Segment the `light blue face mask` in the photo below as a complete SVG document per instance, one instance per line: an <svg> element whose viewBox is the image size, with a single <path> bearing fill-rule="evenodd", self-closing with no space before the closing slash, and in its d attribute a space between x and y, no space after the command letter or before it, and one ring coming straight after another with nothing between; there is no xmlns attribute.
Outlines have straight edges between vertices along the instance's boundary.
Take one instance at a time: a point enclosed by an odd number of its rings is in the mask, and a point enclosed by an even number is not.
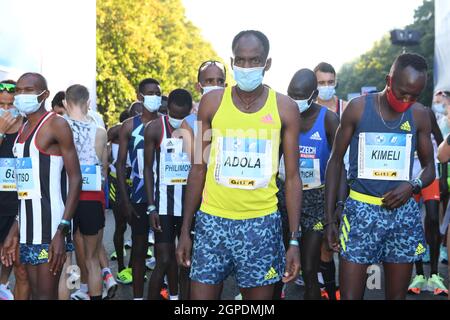
<svg viewBox="0 0 450 320"><path fill-rule="evenodd" d="M204 86L206 87L202 87L203 92L203 96L204 95L214 90L221 89L223 89L223 87L219 86Z"/></svg>
<svg viewBox="0 0 450 320"><path fill-rule="evenodd" d="M263 79L264 75L263 75L265 67L244 68L233 66L234 77L238 87L243 91L250 92L254 90L262 84Z"/></svg>
<svg viewBox="0 0 450 320"><path fill-rule="evenodd" d="M435 113L446 114L446 110L447 112L445 105L442 103L436 103L432 105L432 109Z"/></svg>
<svg viewBox="0 0 450 320"><path fill-rule="evenodd" d="M296 104L297 103L300 113L302 113L308 110L312 104L313 101L311 99L314 93L314 91L313 91L308 99L302 100L295 100ZM309 101L311 102L308 102Z"/></svg>
<svg viewBox="0 0 450 320"><path fill-rule="evenodd" d="M14 105L20 113L27 115L27 114L31 114L37 111L40 107L43 101L39 102L38 101L38 97L42 95L45 91L42 91L39 95L33 94L20 94L15 96L14 99Z"/></svg>
<svg viewBox="0 0 450 320"><path fill-rule="evenodd" d="M335 86L319 86L318 89L319 92L318 95L319 98L324 101L328 101L332 99L335 94Z"/></svg>
<svg viewBox="0 0 450 320"><path fill-rule="evenodd" d="M13 118L17 118L20 114L18 110L16 108L2 109L0 107L0 117L3 117L5 113L7 113L9 112Z"/></svg>
<svg viewBox="0 0 450 320"><path fill-rule="evenodd" d="M175 129L179 129L181 126L184 119L179 119L173 118L169 116L168 115L168 120L170 125Z"/></svg>
<svg viewBox="0 0 450 320"><path fill-rule="evenodd" d="M160 106L161 106L162 98L161 96L153 95L144 95L140 94L144 97L144 103L143 101L144 106L147 110L151 112L155 112L159 110Z"/></svg>

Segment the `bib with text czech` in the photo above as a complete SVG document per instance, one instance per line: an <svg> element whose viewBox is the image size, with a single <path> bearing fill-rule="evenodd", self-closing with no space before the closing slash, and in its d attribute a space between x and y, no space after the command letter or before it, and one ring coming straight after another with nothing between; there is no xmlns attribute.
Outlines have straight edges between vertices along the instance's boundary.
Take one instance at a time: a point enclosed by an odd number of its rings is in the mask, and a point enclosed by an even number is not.
<svg viewBox="0 0 450 320"><path fill-rule="evenodd" d="M358 164L358 178L362 179L400 181L410 180L410 164L412 138L412 134L390 133L367 133L359 133Z"/></svg>
<svg viewBox="0 0 450 320"><path fill-rule="evenodd" d="M219 137L217 141L217 154L215 172L215 178L218 183L229 188L248 189L250 190L267 187L272 177L272 141L252 138L241 138Z"/></svg>

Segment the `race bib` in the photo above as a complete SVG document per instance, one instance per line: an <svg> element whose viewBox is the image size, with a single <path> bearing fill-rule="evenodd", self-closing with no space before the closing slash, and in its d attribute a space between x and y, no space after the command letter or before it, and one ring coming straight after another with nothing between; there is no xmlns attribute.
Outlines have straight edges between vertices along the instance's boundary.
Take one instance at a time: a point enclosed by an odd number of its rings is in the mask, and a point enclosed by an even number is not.
<svg viewBox="0 0 450 320"><path fill-rule="evenodd" d="M183 152L182 147L182 139L169 138L169 139L164 140L164 143L161 147L161 152L160 175L162 183L169 185L186 185L188 176L191 166L188 154Z"/></svg>
<svg viewBox="0 0 450 320"><path fill-rule="evenodd" d="M102 189L101 176L101 167L97 165L81 165L82 183L82 191L101 191Z"/></svg>
<svg viewBox="0 0 450 320"><path fill-rule="evenodd" d="M272 144L270 140L266 140L251 138L228 138L220 137L217 141L217 154L215 172L215 178L216 182L229 188L248 189L250 190L267 187L272 177Z"/></svg>
<svg viewBox="0 0 450 320"><path fill-rule="evenodd" d="M15 167L15 163L16 159L12 158L0 158L0 191L15 191L17 190L16 186Z"/></svg>
<svg viewBox="0 0 450 320"><path fill-rule="evenodd" d="M40 190L39 186L35 187L33 169L33 163L31 158L27 157L28 158L22 158L16 159L15 167L16 169L16 184L18 196L18 199L24 200L27 199L31 199L41 197Z"/></svg>
<svg viewBox="0 0 450 320"><path fill-rule="evenodd" d="M320 159L304 158L299 158L300 176L302 180L303 190L315 189L321 186Z"/></svg>
<svg viewBox="0 0 450 320"><path fill-rule="evenodd" d="M410 162L412 138L412 134L390 133L359 133L359 139L358 162L358 178L362 179L400 181L410 180Z"/></svg>

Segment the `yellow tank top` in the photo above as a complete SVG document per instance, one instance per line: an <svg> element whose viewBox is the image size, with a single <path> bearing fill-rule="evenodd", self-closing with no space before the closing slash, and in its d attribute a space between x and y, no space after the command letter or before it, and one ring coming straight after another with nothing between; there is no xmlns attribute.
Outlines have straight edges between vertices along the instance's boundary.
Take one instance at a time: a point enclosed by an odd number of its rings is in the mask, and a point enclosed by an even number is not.
<svg viewBox="0 0 450 320"><path fill-rule="evenodd" d="M278 190L275 179L278 171L281 124L276 101L276 92L270 89L266 103L260 110L254 113L245 113L239 110L233 103L231 93L231 87L226 87L222 101L212 121L212 138L210 154L202 202L200 210L211 215L238 220L250 219L269 215L277 210L277 199L276 194Z"/></svg>

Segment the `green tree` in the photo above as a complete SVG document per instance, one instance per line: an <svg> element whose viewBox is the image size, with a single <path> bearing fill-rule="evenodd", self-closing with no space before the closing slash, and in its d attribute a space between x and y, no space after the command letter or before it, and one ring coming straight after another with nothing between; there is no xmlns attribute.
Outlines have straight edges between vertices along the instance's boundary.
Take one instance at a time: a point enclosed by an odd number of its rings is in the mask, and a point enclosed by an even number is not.
<svg viewBox="0 0 450 320"><path fill-rule="evenodd" d="M185 16L184 8L180 0L102 0L97 2L97 102L99 111L104 115L107 124L111 125L117 122L119 114L136 99L136 87L141 80L148 77L152 77L160 81L163 92L166 96L172 90L180 87L189 90L193 95L194 99L199 99L199 95L195 90L195 85L197 74L197 69L201 62L210 59L217 59L217 55L210 44L203 39L199 31Z"/></svg>
<svg viewBox="0 0 450 320"><path fill-rule="evenodd" d="M339 96L345 97L347 93L360 92L361 86L376 86L379 91L385 87L385 77L388 73L393 61L402 51L401 47L392 45L390 41L390 35L386 34L381 40L376 42L370 50L351 62L344 64L339 72L339 86L337 90ZM434 50L434 0L425 0L421 6L415 10L414 22L404 28L409 29L421 31L422 37L419 45L406 48L408 52L413 52L423 55L427 61L429 69L427 86L424 92L421 96L420 101L426 105L430 105L432 100L433 90L433 72Z"/></svg>

